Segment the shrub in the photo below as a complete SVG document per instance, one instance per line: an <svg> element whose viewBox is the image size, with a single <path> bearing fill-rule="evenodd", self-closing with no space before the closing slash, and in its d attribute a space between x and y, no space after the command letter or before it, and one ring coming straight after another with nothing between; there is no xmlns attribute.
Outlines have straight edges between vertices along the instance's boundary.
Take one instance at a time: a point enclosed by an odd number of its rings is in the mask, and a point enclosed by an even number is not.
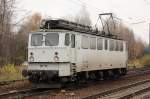
<svg viewBox="0 0 150 99"><path fill-rule="evenodd" d="M18 73L20 71L12 64L8 64L3 67L2 68L3 71L7 73Z"/></svg>
<svg viewBox="0 0 150 99"><path fill-rule="evenodd" d="M142 57L141 60L142 65L146 66L150 66L150 55L146 55Z"/></svg>
<svg viewBox="0 0 150 99"><path fill-rule="evenodd" d="M0 68L0 81L4 81L13 80L24 79L24 77L22 75L20 67L18 67L13 64L6 64L8 65L4 65L4 66Z"/></svg>

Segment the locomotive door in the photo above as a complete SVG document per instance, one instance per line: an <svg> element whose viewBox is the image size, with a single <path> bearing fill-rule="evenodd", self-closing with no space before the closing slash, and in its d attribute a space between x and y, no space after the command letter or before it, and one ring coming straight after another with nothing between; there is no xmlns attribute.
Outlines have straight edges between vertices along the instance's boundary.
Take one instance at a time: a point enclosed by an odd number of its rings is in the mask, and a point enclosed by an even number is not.
<svg viewBox="0 0 150 99"><path fill-rule="evenodd" d="M71 57L71 61L72 63L76 63L77 58L76 55L76 38L75 34L71 34L71 47L70 51Z"/></svg>

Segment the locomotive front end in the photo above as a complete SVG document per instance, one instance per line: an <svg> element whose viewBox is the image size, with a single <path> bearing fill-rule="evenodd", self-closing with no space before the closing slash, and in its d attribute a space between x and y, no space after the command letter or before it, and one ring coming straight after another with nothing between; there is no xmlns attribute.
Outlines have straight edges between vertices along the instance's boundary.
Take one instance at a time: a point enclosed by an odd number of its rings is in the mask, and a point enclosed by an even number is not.
<svg viewBox="0 0 150 99"><path fill-rule="evenodd" d="M36 33L30 33L29 35L28 52L28 61L29 65L27 70L23 71L23 75L26 77L28 77L29 81L37 83L38 82L44 82L59 81L61 77L67 76L71 75L70 67L69 48L66 46L64 46L65 40L64 42L65 34L66 33L54 32L40 32Z"/></svg>

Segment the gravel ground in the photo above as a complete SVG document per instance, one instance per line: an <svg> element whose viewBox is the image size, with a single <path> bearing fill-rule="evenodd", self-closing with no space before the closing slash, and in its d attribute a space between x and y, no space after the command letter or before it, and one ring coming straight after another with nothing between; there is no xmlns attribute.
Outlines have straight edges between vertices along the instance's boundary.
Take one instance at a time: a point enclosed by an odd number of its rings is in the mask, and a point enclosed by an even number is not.
<svg viewBox="0 0 150 99"><path fill-rule="evenodd" d="M133 75L137 72L133 70L134 71L129 71L128 75L125 77L123 77L117 80L107 80L95 83L95 84L93 83L85 87L72 90L73 91L69 91L66 89L60 89L59 91L52 93L46 94L48 95L36 96L28 97L25 99L77 99L83 96L86 96L91 94L94 93L103 91L117 87L127 84L134 82L135 82L146 79L150 79L150 74L146 74L139 76L135 76L133 77L129 75ZM27 81L16 82L8 85L0 86L0 93L2 93L14 90L19 90L31 88L31 84L26 80Z"/></svg>
<svg viewBox="0 0 150 99"><path fill-rule="evenodd" d="M140 95L134 97L131 99L150 99L150 91L145 93L144 93Z"/></svg>
<svg viewBox="0 0 150 99"><path fill-rule="evenodd" d="M92 84L83 88L76 89L71 91L66 91L65 89L61 89L59 92L55 93L50 93L46 95L37 96L27 97L24 99L78 99L85 96L95 93L100 92L102 92L106 90L112 89L118 87L123 86L127 84L132 83L143 80L148 79L150 79L150 74L145 74L143 75L131 77L123 77L117 80L108 80L102 81L98 83L94 84Z"/></svg>
<svg viewBox="0 0 150 99"><path fill-rule="evenodd" d="M14 90L21 90L26 88L30 88L31 86L31 84L27 81L29 80L24 80L26 81L22 81L14 82L14 83L2 86L0 86L0 93L3 93Z"/></svg>

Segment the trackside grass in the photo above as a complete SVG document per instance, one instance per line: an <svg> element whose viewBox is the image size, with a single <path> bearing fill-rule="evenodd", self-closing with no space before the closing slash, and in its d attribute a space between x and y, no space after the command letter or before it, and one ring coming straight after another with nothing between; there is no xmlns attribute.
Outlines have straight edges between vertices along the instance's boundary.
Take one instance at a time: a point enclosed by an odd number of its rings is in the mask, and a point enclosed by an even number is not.
<svg viewBox="0 0 150 99"><path fill-rule="evenodd" d="M150 55L144 55L144 56L138 59L133 60L129 61L128 66L128 67L137 68L148 67L149 66L150 68Z"/></svg>
<svg viewBox="0 0 150 99"><path fill-rule="evenodd" d="M12 64L8 64L0 68L0 81L6 81L15 80L26 79L22 76L21 72L23 67L21 66L16 66Z"/></svg>

